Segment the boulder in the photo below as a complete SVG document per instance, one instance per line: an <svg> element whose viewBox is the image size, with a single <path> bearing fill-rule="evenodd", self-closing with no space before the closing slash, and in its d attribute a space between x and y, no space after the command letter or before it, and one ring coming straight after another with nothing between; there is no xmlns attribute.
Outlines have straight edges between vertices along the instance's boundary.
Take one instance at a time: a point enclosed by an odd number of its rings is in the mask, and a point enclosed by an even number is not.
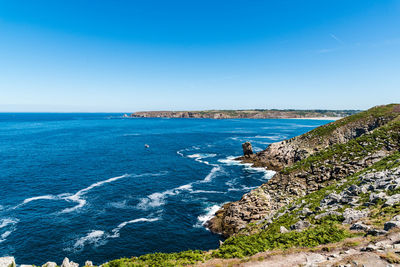
<svg viewBox="0 0 400 267"><path fill-rule="evenodd" d="M386 201L384 205L385 206L394 206L392 205L396 204L400 202L400 194L394 194L396 195L388 196Z"/></svg>
<svg viewBox="0 0 400 267"><path fill-rule="evenodd" d="M361 231L366 231L370 230L371 227L362 223L358 222L354 223L350 228L350 230Z"/></svg>
<svg viewBox="0 0 400 267"><path fill-rule="evenodd" d="M368 211L360 210L356 210L349 208L348 208L344 211L343 215L344 219L343 223L348 224L349 224L360 219L365 217L368 215Z"/></svg>
<svg viewBox="0 0 400 267"><path fill-rule="evenodd" d="M400 221L389 221L385 223L384 226L384 230L387 231L388 231L394 228L400 228Z"/></svg>
<svg viewBox="0 0 400 267"><path fill-rule="evenodd" d="M280 233L287 233L290 231L284 227L285 226L280 226Z"/></svg>
<svg viewBox="0 0 400 267"><path fill-rule="evenodd" d="M387 199L387 195L385 193L381 192L382 193L376 193L378 194L372 193L371 192L370 198L370 202L376 203L377 202L380 200L384 200L383 201Z"/></svg>
<svg viewBox="0 0 400 267"><path fill-rule="evenodd" d="M307 221L303 221L301 220L292 225L290 227L291 230L302 230L309 227L311 224Z"/></svg>
<svg viewBox="0 0 400 267"><path fill-rule="evenodd" d="M66 257L63 261L61 267L79 267L79 264L77 263L72 262L74 261L68 261L70 260Z"/></svg>
<svg viewBox="0 0 400 267"><path fill-rule="evenodd" d="M43 267L57 267L57 264L54 262L46 262L46 263L41 266Z"/></svg>
<svg viewBox="0 0 400 267"><path fill-rule="evenodd" d="M93 266L93 265L92 261L86 261L85 264L85 266Z"/></svg>
<svg viewBox="0 0 400 267"><path fill-rule="evenodd" d="M372 230L368 230L367 234L369 235L378 236L387 234L387 231L379 229L370 229Z"/></svg>
<svg viewBox="0 0 400 267"><path fill-rule="evenodd" d="M14 257L0 257L0 267L3 267L16 266Z"/></svg>
<svg viewBox="0 0 400 267"><path fill-rule="evenodd" d="M342 215L342 213L335 211L328 211L326 212L325 212L315 216L315 219L318 220L327 216L333 215L340 216Z"/></svg>
<svg viewBox="0 0 400 267"><path fill-rule="evenodd" d="M252 146L250 142L246 142L242 144L243 152L244 156L249 156L253 154Z"/></svg>

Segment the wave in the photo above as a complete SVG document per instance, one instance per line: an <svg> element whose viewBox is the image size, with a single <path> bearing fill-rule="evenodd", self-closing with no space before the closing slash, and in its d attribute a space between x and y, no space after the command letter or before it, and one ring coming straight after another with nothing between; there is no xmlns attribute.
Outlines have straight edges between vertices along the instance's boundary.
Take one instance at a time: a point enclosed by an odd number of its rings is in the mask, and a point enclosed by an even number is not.
<svg viewBox="0 0 400 267"><path fill-rule="evenodd" d="M228 188L228 191L250 191L258 187L256 186L251 187L243 186L239 187L241 188Z"/></svg>
<svg viewBox="0 0 400 267"><path fill-rule="evenodd" d="M75 249L79 249L83 248L86 244L95 244L95 246L100 246L98 245L104 244L104 240L102 239L105 233L104 231L98 230L93 230L85 236L80 238L75 242L74 247Z"/></svg>
<svg viewBox="0 0 400 267"><path fill-rule="evenodd" d="M213 205L206 208L205 209L205 213L197 217L198 222L193 226L199 228L201 227L204 227L207 221L209 221L220 208L223 205Z"/></svg>
<svg viewBox="0 0 400 267"><path fill-rule="evenodd" d="M180 186L173 189L167 190L163 192L157 192L147 196L147 197L140 199L140 201L138 205L137 204L137 208L144 210L161 206L165 204L165 198L169 196L173 196L178 194L183 191L191 191L192 187L192 183Z"/></svg>
<svg viewBox="0 0 400 267"><path fill-rule="evenodd" d="M229 166L235 165L240 166L244 166L244 169L251 172L260 172L264 173L263 178L263 180L268 180L273 177L273 175L277 172L270 170L265 169L267 168L261 167L252 167L253 164L249 163L243 163L237 160L234 159L238 157L232 156L228 156L227 158L223 159L219 159L218 161L227 165L231 165Z"/></svg>
<svg viewBox="0 0 400 267"><path fill-rule="evenodd" d="M216 173L222 169L220 166L216 165L217 166L213 167L209 174L201 181L199 182L203 183L206 183L211 181L216 175Z"/></svg>
<svg viewBox="0 0 400 267"><path fill-rule="evenodd" d="M11 233L16 230L16 229L15 225L20 221L17 219L7 218L0 220L0 229L4 228L8 228L7 230L0 235L0 243L4 242Z"/></svg>
<svg viewBox="0 0 400 267"><path fill-rule="evenodd" d="M82 197L94 188L128 177L136 177L134 178L149 176L160 176L164 175L168 173L167 171L163 171L158 173L147 173L136 175L126 174L119 176L114 177L101 181L95 183L85 188L80 190L74 194L65 193L57 195L46 195L28 198L24 200L24 201L13 208L14 209L18 208L29 203L33 201L40 200L65 200L63 201L78 203L73 207L64 209L60 213L69 213L77 210L81 208L86 205L87 201Z"/></svg>
<svg viewBox="0 0 400 267"><path fill-rule="evenodd" d="M112 238L117 238L121 235L119 233L122 228L129 224L131 224L141 222L152 222L157 221L160 219L158 218L139 218L137 219L136 219L120 223L120 224L109 233L104 232L106 231L100 230L94 230L90 231L87 235L82 237L77 240L73 246L74 249L81 249L86 245L92 244L96 247L107 244L107 239Z"/></svg>
<svg viewBox="0 0 400 267"><path fill-rule="evenodd" d="M61 213L68 213L76 210L83 207L86 203L86 200L81 198L81 196L85 194L92 189L96 187L100 186L104 184L113 182L123 178L131 176L132 175L127 174L123 174L125 175L110 178L106 180L98 182L93 184L88 187L78 191L78 192L71 196L64 198L67 201L71 201L79 204L71 208L67 208L61 211Z"/></svg>
<svg viewBox="0 0 400 267"><path fill-rule="evenodd" d="M160 219L158 218L138 218L140 219L136 219L124 222L120 224L110 232L114 233L109 237L112 238L116 238L120 236L119 233L122 228L129 224L131 224L141 222L152 222L157 221Z"/></svg>
<svg viewBox="0 0 400 267"><path fill-rule="evenodd" d="M0 229L3 228L4 228L9 225L14 225L20 221L17 219L5 218L4 220L3 218L0 222Z"/></svg>
<svg viewBox="0 0 400 267"><path fill-rule="evenodd" d="M219 191L215 191L209 190L211 191L205 190L196 190L189 192L192 194L204 193L217 194L226 194L223 192Z"/></svg>
<svg viewBox="0 0 400 267"><path fill-rule="evenodd" d="M201 163L212 166L216 166L215 164L211 164L207 161L202 160L205 158L209 158L214 157L217 155L215 154L204 154L198 153L200 154L195 154L189 155L186 157L191 158L200 163Z"/></svg>

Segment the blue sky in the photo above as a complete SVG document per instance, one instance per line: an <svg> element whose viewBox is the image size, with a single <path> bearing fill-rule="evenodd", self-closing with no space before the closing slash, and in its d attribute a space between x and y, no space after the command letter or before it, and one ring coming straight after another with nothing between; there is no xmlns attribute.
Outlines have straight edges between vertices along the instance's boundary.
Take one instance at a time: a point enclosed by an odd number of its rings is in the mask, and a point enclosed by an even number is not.
<svg viewBox="0 0 400 267"><path fill-rule="evenodd" d="M365 109L375 105L400 101L400 1L339 0L285 1L222 1L187 1L132 1L84 1L0 0L0 111L131 112L141 110L172 110L282 108Z"/></svg>

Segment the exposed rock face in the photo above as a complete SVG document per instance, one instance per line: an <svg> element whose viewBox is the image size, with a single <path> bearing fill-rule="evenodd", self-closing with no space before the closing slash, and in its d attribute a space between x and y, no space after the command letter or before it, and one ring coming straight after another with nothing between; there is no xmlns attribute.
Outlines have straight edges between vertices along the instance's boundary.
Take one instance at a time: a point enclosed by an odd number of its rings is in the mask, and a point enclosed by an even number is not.
<svg viewBox="0 0 400 267"><path fill-rule="evenodd" d="M324 129L317 129L298 137L270 145L267 149L251 157L240 157L245 162L252 162L256 166L265 166L280 172L276 173L267 183L246 194L238 201L225 204L207 224L210 230L225 236L230 236L238 232L252 222L265 221L276 213L280 208L305 195L320 189L334 182L345 178L367 167L400 149L399 125L392 128L382 128L400 113L391 111L398 106L389 106L389 111L386 116L370 116L368 112L378 113L380 107L372 109L365 114L361 114L361 119L353 118L345 118L346 121L338 121L333 124L326 125ZM346 191L346 195L338 195L332 194L329 199L324 200L326 205L341 205L345 203L354 207L360 193L368 191L369 187L384 188L397 185L388 185L384 179L377 179L375 183L369 183L368 188L364 186L353 186ZM317 160L302 161L307 157L318 152ZM399 202L400 198L391 197L388 205ZM357 215L349 212L348 223L352 222L352 215ZM353 146L363 148L363 149L352 152ZM355 140L348 147L347 143L351 140ZM284 166L289 169L282 170ZM331 131L326 134L327 129Z"/></svg>
<svg viewBox="0 0 400 267"><path fill-rule="evenodd" d="M70 260L66 257L63 261L61 267L79 267L79 264L72 261L68 261Z"/></svg>
<svg viewBox="0 0 400 267"><path fill-rule="evenodd" d="M205 111L150 111L136 112L130 115L131 117L142 118L198 118L220 119L243 118L259 119L278 118L317 118L315 117L331 119L334 118L340 118L360 112L357 110L347 111L333 110L329 111L313 110L207 110Z"/></svg>
<svg viewBox="0 0 400 267"><path fill-rule="evenodd" d="M14 257L0 257L0 267L6 267L15 266L15 261Z"/></svg>
<svg viewBox="0 0 400 267"><path fill-rule="evenodd" d="M250 142L246 142L242 144L243 152L243 153L245 157L250 157L248 156L253 155L253 151L252 146Z"/></svg>
<svg viewBox="0 0 400 267"><path fill-rule="evenodd" d="M273 170L280 170L306 158L311 155L330 146L337 144L342 144L370 132L392 120L392 119L400 114L396 109L400 109L400 105L395 105L391 113L386 116L366 116L354 121L353 116L342 119L317 128L305 134L286 140L272 144L262 151L258 153L250 159L242 158L238 158L245 162L252 163L256 166L263 166ZM372 111L381 107L376 107L368 111L359 113L362 114Z"/></svg>

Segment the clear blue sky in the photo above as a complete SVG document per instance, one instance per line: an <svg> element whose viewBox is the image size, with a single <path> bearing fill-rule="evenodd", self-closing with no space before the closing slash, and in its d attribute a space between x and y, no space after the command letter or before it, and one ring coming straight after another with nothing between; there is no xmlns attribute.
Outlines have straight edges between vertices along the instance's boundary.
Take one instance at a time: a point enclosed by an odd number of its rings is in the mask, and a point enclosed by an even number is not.
<svg viewBox="0 0 400 267"><path fill-rule="evenodd" d="M41 1L0 0L0 111L51 111L128 112L142 110L244 109L249 108L288 108L363 109L376 105L400 101L400 1L341 0L267 1L208 0L156 1L89 0Z"/></svg>

